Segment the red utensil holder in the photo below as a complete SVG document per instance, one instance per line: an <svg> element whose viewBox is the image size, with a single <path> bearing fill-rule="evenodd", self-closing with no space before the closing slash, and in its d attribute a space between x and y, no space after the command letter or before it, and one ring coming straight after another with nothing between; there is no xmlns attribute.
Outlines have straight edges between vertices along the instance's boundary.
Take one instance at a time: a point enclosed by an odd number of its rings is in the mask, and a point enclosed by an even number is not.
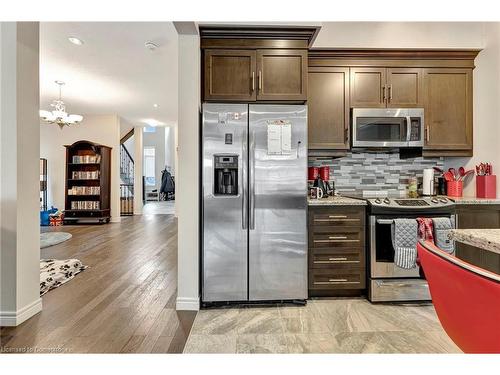
<svg viewBox="0 0 500 375"><path fill-rule="evenodd" d="M448 181L447 184L447 194L448 196L457 197L462 197L463 191L463 181Z"/></svg>
<svg viewBox="0 0 500 375"><path fill-rule="evenodd" d="M476 176L476 196L479 198L496 198L496 175L487 175L483 176Z"/></svg>
<svg viewBox="0 0 500 375"><path fill-rule="evenodd" d="M324 166L319 168L319 174L322 180L325 181L329 181L329 176L330 168L328 166Z"/></svg>

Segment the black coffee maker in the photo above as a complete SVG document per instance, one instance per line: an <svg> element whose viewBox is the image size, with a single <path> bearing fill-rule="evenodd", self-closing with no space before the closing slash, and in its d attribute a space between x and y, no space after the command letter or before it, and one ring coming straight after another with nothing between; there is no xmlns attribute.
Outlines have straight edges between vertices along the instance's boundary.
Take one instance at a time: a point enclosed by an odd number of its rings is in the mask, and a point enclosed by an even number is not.
<svg viewBox="0 0 500 375"><path fill-rule="evenodd" d="M318 187L322 190L323 194L323 197L327 197L330 193L331 189L329 184L328 181L323 181L319 175L318 176L314 181L313 186L314 187Z"/></svg>

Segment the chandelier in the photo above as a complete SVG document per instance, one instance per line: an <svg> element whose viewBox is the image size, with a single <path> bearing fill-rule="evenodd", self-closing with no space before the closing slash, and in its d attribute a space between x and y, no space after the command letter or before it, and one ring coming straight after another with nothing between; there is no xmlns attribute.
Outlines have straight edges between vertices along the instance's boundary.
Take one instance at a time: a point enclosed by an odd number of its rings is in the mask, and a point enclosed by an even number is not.
<svg viewBox="0 0 500 375"><path fill-rule="evenodd" d="M39 113L41 119L51 124L55 124L59 125L61 129L65 126L69 126L80 122L83 120L83 116L74 114L68 114L65 109L65 104L62 99L61 94L62 87L65 83L61 81L54 81L59 87L59 98L51 103L50 106L55 109L51 111L40 110Z"/></svg>

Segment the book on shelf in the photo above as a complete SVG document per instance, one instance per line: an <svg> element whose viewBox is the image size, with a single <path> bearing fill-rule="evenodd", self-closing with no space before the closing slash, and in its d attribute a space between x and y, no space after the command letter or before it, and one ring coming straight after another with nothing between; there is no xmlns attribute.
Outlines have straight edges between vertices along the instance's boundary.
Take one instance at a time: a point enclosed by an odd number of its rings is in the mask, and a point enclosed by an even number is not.
<svg viewBox="0 0 500 375"><path fill-rule="evenodd" d="M75 201L71 202L71 209L74 210L96 210L100 209L100 202L98 201Z"/></svg>
<svg viewBox="0 0 500 375"><path fill-rule="evenodd" d="M68 189L68 195L99 195L100 193L100 186L74 186L70 189Z"/></svg>
<svg viewBox="0 0 500 375"><path fill-rule="evenodd" d="M72 156L72 163L77 164L89 164L100 163L101 157L100 155L76 155Z"/></svg>
<svg viewBox="0 0 500 375"><path fill-rule="evenodd" d="M72 174L72 179L98 179L99 177L99 171L73 171Z"/></svg>

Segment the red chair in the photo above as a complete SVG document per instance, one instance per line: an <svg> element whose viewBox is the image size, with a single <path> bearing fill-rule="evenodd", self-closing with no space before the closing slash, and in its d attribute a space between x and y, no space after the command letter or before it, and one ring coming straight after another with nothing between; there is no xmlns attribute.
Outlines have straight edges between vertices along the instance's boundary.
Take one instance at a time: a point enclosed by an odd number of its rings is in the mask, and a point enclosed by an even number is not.
<svg viewBox="0 0 500 375"><path fill-rule="evenodd" d="M500 353L500 276L465 262L441 250L431 243L420 241L417 246L419 262L428 282L433 303L439 319L445 331L460 349L466 353Z"/></svg>

